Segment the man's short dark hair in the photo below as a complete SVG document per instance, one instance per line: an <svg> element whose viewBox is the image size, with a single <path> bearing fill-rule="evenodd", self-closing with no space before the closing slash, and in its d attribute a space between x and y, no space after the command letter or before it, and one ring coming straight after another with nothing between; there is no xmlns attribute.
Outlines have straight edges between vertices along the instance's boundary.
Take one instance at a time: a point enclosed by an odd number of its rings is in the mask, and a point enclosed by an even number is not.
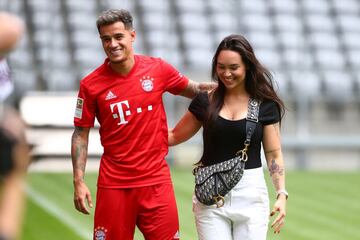
<svg viewBox="0 0 360 240"><path fill-rule="evenodd" d="M117 22L122 22L127 30L132 30L133 28L133 19L129 11L123 9L117 10L119 9L110 9L112 10L107 10L101 13L96 22L97 28L100 33L100 28L103 26L110 25Z"/></svg>

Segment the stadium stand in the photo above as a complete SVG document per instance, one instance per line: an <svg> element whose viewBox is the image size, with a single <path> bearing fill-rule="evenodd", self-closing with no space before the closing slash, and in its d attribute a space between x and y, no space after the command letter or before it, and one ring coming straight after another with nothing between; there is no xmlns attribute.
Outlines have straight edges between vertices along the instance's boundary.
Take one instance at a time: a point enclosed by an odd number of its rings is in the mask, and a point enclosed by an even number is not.
<svg viewBox="0 0 360 240"><path fill-rule="evenodd" d="M224 36L231 33L241 33L251 41L260 60L273 71L281 95L285 99L290 110L283 129L285 135L284 146L292 146L296 148L297 139L302 139L303 146L316 145L316 141L312 141L308 134L328 135L334 142L326 141L330 149L339 142L338 137L345 139L360 133L360 129L355 123L360 121L360 1L356 0L231 0L227 1L215 0L157 0L153 1L141 0L66 0L62 1L58 0L0 0L0 8L18 14L26 20L27 26L26 36L17 50L10 57L10 64L13 70L17 97L29 91L57 92L78 90L78 81L103 61L104 57L95 24L97 14L107 8L124 8L130 10L134 16L137 35L135 46L137 52L162 57L196 80L203 81L209 79L209 71L215 47ZM170 97L167 102L170 114L169 122L175 122L181 112L170 108L186 105L188 101L176 100ZM297 149L288 154L294 156L295 162L305 161ZM360 158L354 152L351 159ZM358 147L360 140L355 138L358 144L349 145ZM309 155L305 158L315 159Z"/></svg>

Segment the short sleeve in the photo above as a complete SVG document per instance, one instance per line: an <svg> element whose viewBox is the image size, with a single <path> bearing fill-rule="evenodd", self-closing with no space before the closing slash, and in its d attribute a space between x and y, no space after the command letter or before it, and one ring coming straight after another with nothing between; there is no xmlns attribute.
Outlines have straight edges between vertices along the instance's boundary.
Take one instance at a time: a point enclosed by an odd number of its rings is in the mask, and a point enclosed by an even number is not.
<svg viewBox="0 0 360 240"><path fill-rule="evenodd" d="M200 121L204 121L209 104L209 101L207 92L200 92L192 101L189 106L188 110Z"/></svg>
<svg viewBox="0 0 360 240"><path fill-rule="evenodd" d="M189 79L176 70L173 66L162 60L161 61L161 66L162 64L161 71L163 72L165 80L165 91L167 91L175 95L177 95L184 90L187 86L189 82Z"/></svg>
<svg viewBox="0 0 360 240"><path fill-rule="evenodd" d="M96 108L95 100L91 97L86 88L81 82L80 84L80 88L77 99L76 104L74 118L74 124L75 126L84 127L93 127L94 125L95 118Z"/></svg>
<svg viewBox="0 0 360 240"><path fill-rule="evenodd" d="M276 123L280 121L280 110L277 104L273 101L265 100L267 101L262 102L260 106L259 119L260 122L264 125L268 125Z"/></svg>

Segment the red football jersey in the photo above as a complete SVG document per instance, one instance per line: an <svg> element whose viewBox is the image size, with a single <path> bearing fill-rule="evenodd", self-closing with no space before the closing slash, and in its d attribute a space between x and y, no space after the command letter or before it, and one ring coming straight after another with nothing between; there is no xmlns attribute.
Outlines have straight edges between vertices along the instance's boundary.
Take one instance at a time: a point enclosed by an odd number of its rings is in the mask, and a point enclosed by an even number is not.
<svg viewBox="0 0 360 240"><path fill-rule="evenodd" d="M123 76L116 73L110 68L108 59L98 68L81 81L73 125L81 127L94 127L95 116L100 124L100 131L101 143L104 148L104 152L101 159L98 181L98 187L117 188L122 188L147 186L171 181L168 166L165 160L168 150L168 131L166 117L162 100L163 93L167 91L173 94L178 94L187 87L189 80L178 72L175 68L159 58L148 57L135 54L135 64L127 76Z"/></svg>

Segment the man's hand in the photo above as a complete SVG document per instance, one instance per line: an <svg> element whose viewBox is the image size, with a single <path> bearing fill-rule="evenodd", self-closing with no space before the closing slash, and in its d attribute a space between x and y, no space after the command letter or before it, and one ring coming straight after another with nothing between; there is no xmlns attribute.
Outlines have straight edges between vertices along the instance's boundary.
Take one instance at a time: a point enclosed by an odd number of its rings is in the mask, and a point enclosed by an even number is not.
<svg viewBox="0 0 360 240"><path fill-rule="evenodd" d="M77 181L79 182L74 182L74 190L75 188L74 195L74 203L75 207L78 211L83 213L86 214L90 214L90 213L86 205L88 205L91 209L93 206L93 204L90 191L89 190L85 183L82 181Z"/></svg>

